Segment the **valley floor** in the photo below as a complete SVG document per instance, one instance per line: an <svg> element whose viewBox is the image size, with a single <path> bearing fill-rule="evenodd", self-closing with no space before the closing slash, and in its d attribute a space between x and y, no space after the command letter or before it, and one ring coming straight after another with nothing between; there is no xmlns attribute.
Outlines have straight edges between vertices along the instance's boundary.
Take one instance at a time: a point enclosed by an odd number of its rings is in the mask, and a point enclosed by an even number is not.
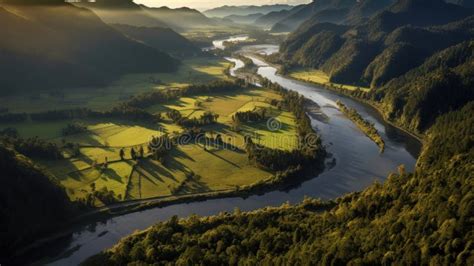
<svg viewBox="0 0 474 266"><path fill-rule="evenodd" d="M261 182L274 176L274 172L260 168L250 163L245 148L244 140L246 136L252 136L254 142L269 148L291 150L297 148L298 142L294 115L289 111L279 109L269 103L273 101L281 101L281 96L268 89L256 88L237 92L233 91L184 97L148 107L146 111L152 114L160 114L165 119L159 123L141 123L132 121L113 119L82 119L47 122L28 121L17 123L0 124L0 128L16 128L22 137L38 137L62 147L65 143L78 145L79 155L71 155L69 150L63 149L64 159L57 160L35 159L39 164L50 172L64 187L72 200L84 199L95 191L106 190L113 193L116 201L131 201L155 198L177 197L196 194L238 190ZM96 109L108 108L122 96L109 93L127 89L129 94L155 90L179 89L192 83L203 83L214 80L225 80L229 78L223 73L229 66L229 62L205 58L186 61L179 72L174 74L150 74L127 76L113 86L101 89L104 101ZM225 142L221 145L206 142L186 143L175 147L164 159L159 161L148 158L137 160L132 159L132 149L137 152L142 148L146 157L151 154L148 145L152 138L167 135L177 135L185 131L185 127L175 124L166 114L176 110L183 117L191 119L200 117L208 111L218 116L217 123L201 127L207 132L206 137L213 140L219 134ZM235 124L232 117L238 112L265 110L268 117L278 121L278 128L270 131L266 121ZM53 105L45 104L51 96L46 96L35 100L35 105L18 105L16 111L45 111ZM83 92L82 97L89 99L87 103L67 104L67 99L60 100L64 104L54 108L67 107L92 107L99 97L95 91ZM79 124L87 129L81 133L64 136L61 131L71 124ZM98 207L109 204L96 199L94 205ZM122 149L125 156L119 156Z"/></svg>

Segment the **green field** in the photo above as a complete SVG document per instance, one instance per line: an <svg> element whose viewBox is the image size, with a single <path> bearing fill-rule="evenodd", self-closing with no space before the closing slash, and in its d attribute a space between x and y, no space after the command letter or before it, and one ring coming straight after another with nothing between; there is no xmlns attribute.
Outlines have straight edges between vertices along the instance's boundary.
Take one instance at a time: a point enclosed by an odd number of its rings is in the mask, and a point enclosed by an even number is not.
<svg viewBox="0 0 474 266"><path fill-rule="evenodd" d="M147 108L149 113L161 113L164 118L163 122L155 124L142 124L130 121L106 120L88 120L45 122L34 122L30 121L13 124L0 124L0 128L15 127L24 138L36 136L54 143L61 147L67 142L79 145L80 155L69 156L57 161L39 159L35 160L56 178L65 188L71 199L84 198L95 189L99 190L105 187L114 192L117 200L127 200L186 195L197 193L227 191L259 182L270 177L274 174L249 163L244 147L244 136L250 136L254 142L268 147L289 150L296 148L297 142L295 119L292 113L277 108L271 105L272 100L281 101L281 96L270 90L257 88L241 91L234 91L181 98ZM198 118L206 112L212 112L219 115L217 123L203 127L209 139L214 139L220 133L225 145L206 146L202 143L185 144L174 147L161 163L146 157L137 161L131 159L131 149L138 151L141 146L148 156L148 144L152 138L167 133L181 133L185 129L173 123L165 114L173 109L179 111L183 117ZM190 61L177 75L158 74L153 77L170 87L172 83L178 87L199 81L203 82L218 78L225 78L224 71L228 64L217 60L206 61L196 59ZM267 117L278 120L278 127L272 130L268 128L267 121L234 124L232 117L238 112L254 111L265 108ZM151 87L149 83L134 82L131 76L124 78L120 86L115 85L105 90L112 90L129 84L130 93L145 91L152 89L165 89L166 86ZM63 137L61 132L70 122L79 122L88 128L86 132ZM189 66L193 66L190 76L185 76ZM120 157L121 148L125 151L124 161ZM117 101L109 95L110 104ZM96 202L96 206L101 206L102 202ZM56 105L41 107L46 109ZM107 168L102 166L107 161Z"/></svg>
<svg viewBox="0 0 474 266"><path fill-rule="evenodd" d="M310 82L319 84L330 85L337 87L342 87L344 89L352 91L356 90L358 88L363 91L368 92L370 91L370 88L363 87L344 84L342 84L334 83L330 82L330 78L327 74L320 70L314 69L299 69L297 70L292 70L288 75L293 78L298 80Z"/></svg>
<svg viewBox="0 0 474 266"><path fill-rule="evenodd" d="M46 111L54 107L54 109L66 109L84 107L102 111L111 108L119 102L124 101L137 94L157 89L170 88L179 88L194 83L205 83L213 80L224 79L228 79L224 72L232 64L226 60L212 57L199 57L184 60L180 66L178 71L173 73L158 73L132 74L124 76L110 85L105 87L95 88L84 88L68 89L67 92L60 95L48 93L25 94L0 98L0 106L7 108L12 112L26 112L30 113Z"/></svg>

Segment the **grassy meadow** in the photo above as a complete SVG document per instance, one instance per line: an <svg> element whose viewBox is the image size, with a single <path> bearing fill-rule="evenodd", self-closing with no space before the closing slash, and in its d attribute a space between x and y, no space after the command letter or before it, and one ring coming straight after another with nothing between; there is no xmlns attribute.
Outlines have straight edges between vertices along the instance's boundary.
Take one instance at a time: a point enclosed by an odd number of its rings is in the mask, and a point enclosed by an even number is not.
<svg viewBox="0 0 474 266"><path fill-rule="evenodd" d="M295 119L292 113L277 108L269 103L281 100L281 96L267 89L255 88L243 91L233 91L185 97L149 107L144 111L155 114L160 113L164 120L159 123L142 123L120 120L97 120L87 119L72 121L38 122L30 121L18 123L0 124L0 129L10 127L16 128L22 137L38 137L63 147L67 143L77 145L79 153L71 156L71 152L64 148L64 158L59 160L36 159L36 163L43 167L64 186L70 198L74 200L85 198L91 193L105 188L114 192L116 200L122 201L234 190L239 187L255 184L275 174L249 163L244 147L245 136L250 136L254 142L272 148L290 150L296 148L297 142ZM80 93L74 90L66 95L61 103L48 101L52 96L44 95L34 100L34 104L7 105L13 111L34 112L60 108L87 107L99 110L107 110L123 100L139 93L159 89L175 89L195 83L203 83L218 79L228 79L224 72L230 66L229 62L213 58L196 58L185 61L177 73L128 75L110 86ZM148 144L152 138L165 134L181 133L186 130L167 117L166 113L173 110L179 111L183 117L198 118L206 112L212 112L218 115L217 123L202 127L209 139L214 139L217 134L221 135L225 145L206 145L200 142L175 146L163 160L159 161L148 158L132 160L131 149L138 151L142 146L146 157L149 153ZM238 112L255 111L259 109L265 109L267 116L278 120L277 128L269 130L266 121L243 123L236 125L232 118ZM69 123L79 123L86 127L85 131L73 135L63 136L62 131ZM122 160L119 153L123 148L125 155ZM72 98L84 99L72 104ZM103 206L101 202L96 202L96 206Z"/></svg>
<svg viewBox="0 0 474 266"><path fill-rule="evenodd" d="M108 86L97 88L84 88L68 89L67 93L39 93L18 95L5 97L0 97L0 106L7 108L13 113L22 112L32 113L46 111L54 107L54 109L66 109L82 107L86 107L95 110L103 111L108 109L120 102L124 101L137 94L157 89L172 88L180 88L191 84L202 83L206 83L210 81L229 78L223 72L231 66L230 62L223 59L212 57L197 57L183 60L177 72L169 73L154 73L134 74L126 75Z"/></svg>
<svg viewBox="0 0 474 266"><path fill-rule="evenodd" d="M288 75L292 78L303 81L326 85L330 85L352 91L356 90L358 88L363 91L367 92L370 91L370 88L363 87L343 84L334 83L330 82L330 78L327 74L320 70L314 69L297 69L295 70L291 70Z"/></svg>

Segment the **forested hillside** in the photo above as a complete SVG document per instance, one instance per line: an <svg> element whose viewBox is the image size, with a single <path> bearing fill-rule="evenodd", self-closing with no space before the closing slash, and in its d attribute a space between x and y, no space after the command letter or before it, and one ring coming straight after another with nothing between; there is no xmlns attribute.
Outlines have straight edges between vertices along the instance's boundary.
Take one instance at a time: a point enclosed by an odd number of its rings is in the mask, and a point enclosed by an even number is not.
<svg viewBox="0 0 474 266"><path fill-rule="evenodd" d="M328 23L321 23L320 16L316 15L304 23L294 32L287 39L282 45L280 50L284 60L294 65L321 69L330 76L332 82L341 83L356 84L365 86L378 87L392 79L405 73L411 69L422 64L425 59L437 52L448 47L473 38L474 19L474 10L451 4L447 4L440 0L400 0L386 10L373 16L369 21L351 26L332 25ZM357 8L353 8L351 12L356 12Z"/></svg>
<svg viewBox="0 0 474 266"><path fill-rule="evenodd" d="M392 80L379 90L373 92L373 96L377 102L381 104L383 110L389 119L393 120L404 127L409 129L414 132L423 133L434 124L436 118L440 115L460 108L470 101L474 101L474 41L468 41L451 47L433 55L422 65L412 70L400 77Z"/></svg>
<svg viewBox="0 0 474 266"><path fill-rule="evenodd" d="M313 24L316 22L321 23L328 22L341 24L354 25L365 20L369 17L386 8L396 0L364 0L360 1L348 0L318 0L303 6L296 7L282 17L273 25L272 30L274 32L290 32L296 30L304 21L311 20Z"/></svg>
<svg viewBox="0 0 474 266"><path fill-rule="evenodd" d="M474 62L472 41L474 37L474 15L474 10L436 0L399 0L388 9L374 16L367 22L352 26L320 22L311 18L290 35L281 47L282 59L287 65L286 69L297 68L302 66L321 70L330 76L330 82L371 87L371 92L364 96L380 108L388 119L413 132L423 133L432 126L439 115L458 109L468 102L474 100L472 72Z"/></svg>
<svg viewBox="0 0 474 266"><path fill-rule="evenodd" d="M20 247L28 244L45 233L53 232L59 227L64 226L73 215L75 209L69 201L66 193L55 180L47 175L30 160L9 147L4 146L0 139L0 168L3 172L0 176L0 228L0 261L5 262L7 258L11 257L14 251Z"/></svg>
<svg viewBox="0 0 474 266"><path fill-rule="evenodd" d="M0 94L29 90L52 89L103 84L125 73L158 71L163 72L173 71L176 67L178 62L166 54L150 47L129 39L104 23L91 11L58 1L47 1L47 5L42 2L10 0L0 3L0 23L9 27L0 27L0 70L2 74L0 78Z"/></svg>
<svg viewBox="0 0 474 266"><path fill-rule="evenodd" d="M392 174L384 184L375 184L362 192L348 195L331 202L322 202L309 199L294 207L286 206L247 213L236 212L207 218L192 217L181 221L174 218L167 222L158 224L146 231L124 239L114 248L90 259L85 265L111 265L167 263L216 265L227 264L284 264L291 265L304 264L343 265L347 264L394 265L472 265L474 261L473 227L474 223L474 189L472 179L474 160L473 138L474 134L474 101L462 109L440 117L432 129L415 173L408 173L400 166L397 174Z"/></svg>

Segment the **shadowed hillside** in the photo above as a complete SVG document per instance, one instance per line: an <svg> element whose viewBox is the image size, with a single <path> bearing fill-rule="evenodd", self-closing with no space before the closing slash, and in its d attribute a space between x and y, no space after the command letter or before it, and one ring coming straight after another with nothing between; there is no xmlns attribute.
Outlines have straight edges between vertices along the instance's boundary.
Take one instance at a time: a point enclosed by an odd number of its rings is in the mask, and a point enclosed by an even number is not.
<svg viewBox="0 0 474 266"><path fill-rule="evenodd" d="M64 3L54 4L48 1L49 5L5 4L0 4L0 20L2 24L10 26L0 28L0 58L2 75L0 79L1 93L31 89L37 90L102 84L125 73L159 71L173 71L177 64L176 60L157 50L129 39L104 23L91 11Z"/></svg>
<svg viewBox="0 0 474 266"><path fill-rule="evenodd" d="M200 49L198 48L187 39L168 28L150 27L139 27L127 25L119 24L113 24L112 26L116 29L121 32L125 35L132 39L137 40L147 45L157 49L163 51L179 56L194 55L200 53Z"/></svg>
<svg viewBox="0 0 474 266"><path fill-rule="evenodd" d="M296 7L279 19L272 27L272 31L277 32L293 31L304 22L308 20L313 21L310 23L319 23L328 22L342 24L355 24L362 21L389 6L395 1L393 0L364 0L360 1L348 0L323 0L319 1L314 1L309 4Z"/></svg>

